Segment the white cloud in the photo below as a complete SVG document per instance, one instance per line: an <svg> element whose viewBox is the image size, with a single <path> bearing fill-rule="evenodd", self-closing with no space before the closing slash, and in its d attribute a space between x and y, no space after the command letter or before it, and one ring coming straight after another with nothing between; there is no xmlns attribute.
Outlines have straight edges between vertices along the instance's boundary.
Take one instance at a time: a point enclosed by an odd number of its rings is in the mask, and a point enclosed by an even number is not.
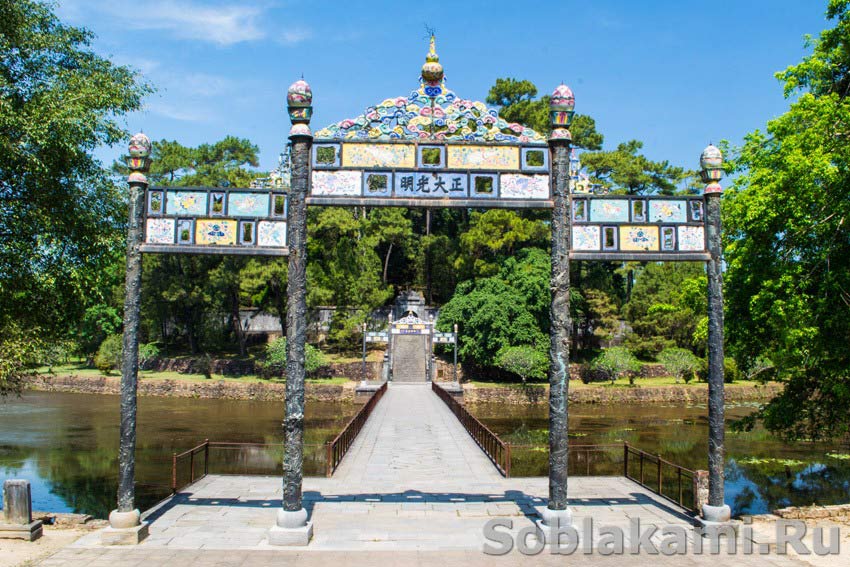
<svg viewBox="0 0 850 567"><path fill-rule="evenodd" d="M177 38L203 41L225 46L264 39L270 35L264 27L267 5L249 5L239 2L223 2L211 3L194 0L155 0L141 3L129 0L63 0L60 6L60 13L71 19L85 23L92 16L106 16L115 24L131 29L164 31ZM276 37L286 44L297 43L311 37L308 30L295 28L274 33Z"/></svg>
<svg viewBox="0 0 850 567"><path fill-rule="evenodd" d="M153 101L145 105L144 110L156 115L175 120L185 122L207 122L212 121L215 117L215 113L208 109L195 105L182 105L178 108L168 103L160 101Z"/></svg>

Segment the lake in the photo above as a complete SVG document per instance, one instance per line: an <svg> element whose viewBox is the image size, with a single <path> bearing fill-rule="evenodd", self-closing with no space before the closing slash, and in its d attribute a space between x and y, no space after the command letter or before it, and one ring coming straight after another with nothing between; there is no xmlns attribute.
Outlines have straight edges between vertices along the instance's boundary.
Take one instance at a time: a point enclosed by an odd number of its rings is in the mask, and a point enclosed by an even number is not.
<svg viewBox="0 0 850 567"><path fill-rule="evenodd" d="M35 510L81 512L104 518L114 506L117 479L118 397L105 395L27 392L20 398L10 397L0 403L0 479L23 478L31 480ZM211 450L211 472L234 472L281 475L281 425L284 403L180 398L139 397L137 465L137 505L145 510L170 493L172 455L206 440L278 444L273 446ZM788 505L844 503L850 501L850 459L842 458L850 450L810 443L785 443L759 429L749 433L727 433L727 501L736 513L760 513ZM667 460L692 469L706 468L707 422L705 406L622 405L612 406L573 404L570 410L571 443L584 445L628 442L638 448L663 455ZM527 447L514 450L514 475L547 475L547 406L472 405L471 411L508 442ZM306 403L305 474L324 474L324 443L334 437L361 406L351 403ZM613 449L594 458L592 473L621 474L622 449ZM731 421L751 413L756 405L728 404L727 415ZM187 464L182 461L180 474L186 476ZM589 472L580 467L573 474Z"/></svg>

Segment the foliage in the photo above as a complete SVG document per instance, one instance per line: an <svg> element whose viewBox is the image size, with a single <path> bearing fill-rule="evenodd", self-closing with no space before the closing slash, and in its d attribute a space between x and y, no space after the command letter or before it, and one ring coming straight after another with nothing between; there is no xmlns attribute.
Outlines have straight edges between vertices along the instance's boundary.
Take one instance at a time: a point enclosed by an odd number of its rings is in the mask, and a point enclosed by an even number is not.
<svg viewBox="0 0 850 567"><path fill-rule="evenodd" d="M93 356L107 336L121 332L122 322L118 309L112 306L104 304L96 304L86 310L81 322L79 336L79 344L81 353L87 356Z"/></svg>
<svg viewBox="0 0 850 567"><path fill-rule="evenodd" d="M494 366L497 353L503 348L513 346L532 345L545 350L548 341L531 312L518 298L518 291L498 277L460 283L453 297L441 310L437 326L438 330L446 332L451 331L455 323L459 325L459 345L458 354L461 359L483 366Z"/></svg>
<svg viewBox="0 0 850 567"><path fill-rule="evenodd" d="M508 121L522 124L531 128L541 134L548 135L551 130L549 115L549 103L550 97L547 95L535 100L538 91L536 86L528 80L518 80L511 78L497 78L495 84L491 88L486 99L486 103L500 106L500 116ZM570 127L573 138L573 142L576 147L592 150L599 150L602 146L603 138L602 134L596 131L596 125L594 119L586 115L576 114Z"/></svg>
<svg viewBox="0 0 850 567"><path fill-rule="evenodd" d="M611 340L616 335L620 328L620 323L617 306L609 295L602 291L594 288L589 288L584 293L584 299L586 306L585 313L586 317L585 320L592 331L593 336L598 340L602 342L606 342Z"/></svg>
<svg viewBox="0 0 850 567"><path fill-rule="evenodd" d="M482 212L472 212L469 229L460 236L460 253L454 265L462 277L470 278L489 277L497 274L502 264L522 247L545 247L550 237L551 229L541 221L523 218L518 212L504 209L492 209Z"/></svg>
<svg viewBox="0 0 850 567"><path fill-rule="evenodd" d="M640 369L640 363L630 351L624 347L612 347L605 350L592 361L591 368L597 371L606 373L612 384L618 379L625 375L628 375L630 384L634 384L635 375Z"/></svg>
<svg viewBox="0 0 850 567"><path fill-rule="evenodd" d="M152 343L144 343L139 345L139 363L140 367L156 359L160 356L160 351L156 344Z"/></svg>
<svg viewBox="0 0 850 567"><path fill-rule="evenodd" d="M633 330L626 338L626 344L641 358L652 359L665 348L672 347L689 348L695 351L694 334L700 321L704 318L707 311L707 284L703 265L696 263L672 262L647 264L638 274L630 299L623 307L623 314Z"/></svg>
<svg viewBox="0 0 850 567"><path fill-rule="evenodd" d="M16 324L9 324L0 337L0 398L12 393L20 393L25 378L34 374L34 368L42 360L45 344L38 330L25 331Z"/></svg>
<svg viewBox="0 0 850 567"><path fill-rule="evenodd" d="M266 363L281 371L285 370L286 362L286 349L287 341L285 337L281 337L270 342L266 347ZM326 356L317 348L309 344L305 344L305 372L311 374L323 367L328 366L329 362Z"/></svg>
<svg viewBox="0 0 850 567"><path fill-rule="evenodd" d="M756 131L748 135L734 163L738 173L733 190L724 197L727 323L730 350L748 375L758 359L770 359L779 378L787 381L784 392L761 409L745 426L760 418L768 429L795 438L840 438L850 433L850 352L847 346L850 329L847 307L850 303L850 148L847 139L850 132L850 66L850 1L830 0L827 14L836 26L823 32L805 61L778 74L788 95L799 95L786 113L768 123L766 132Z"/></svg>
<svg viewBox="0 0 850 567"><path fill-rule="evenodd" d="M684 380L686 384L690 382L694 375L700 367L701 361L690 350L679 348L667 348L660 353L658 357L658 361L663 364L666 370L675 377L676 381Z"/></svg>
<svg viewBox="0 0 850 567"><path fill-rule="evenodd" d="M127 134L119 123L122 116L141 108L142 99L150 90L131 69L113 64L90 50L91 32L62 24L53 13L51 4L29 0L0 2L0 333L6 334L10 318L52 336L74 329L87 307L102 300L104 268L120 254L123 242L121 231L125 217L124 193L112 183L92 153L95 149L126 141Z"/></svg>
<svg viewBox="0 0 850 567"><path fill-rule="evenodd" d="M529 380L544 380L547 376L549 363L547 354L539 348L532 346L508 346L499 350L494 361L497 367L517 375L525 382Z"/></svg>
<svg viewBox="0 0 850 567"><path fill-rule="evenodd" d="M123 336L120 334L114 334L106 337L98 349L94 359L95 367L105 375L109 375L112 371L120 368L122 363L123 343Z"/></svg>

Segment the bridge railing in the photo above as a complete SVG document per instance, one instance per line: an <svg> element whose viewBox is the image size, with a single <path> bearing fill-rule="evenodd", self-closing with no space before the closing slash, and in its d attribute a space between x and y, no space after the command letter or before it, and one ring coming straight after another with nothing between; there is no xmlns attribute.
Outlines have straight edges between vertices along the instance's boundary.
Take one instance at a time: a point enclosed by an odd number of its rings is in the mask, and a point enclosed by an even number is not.
<svg viewBox="0 0 850 567"><path fill-rule="evenodd" d="M695 512L699 508L697 504L696 472L663 459L660 455L654 455L624 443L623 450L623 473L625 477L636 482L645 488L691 512Z"/></svg>
<svg viewBox="0 0 850 567"><path fill-rule="evenodd" d="M326 476L331 477L365 424L375 407L387 390L387 382L384 382L381 387L377 390L366 403L333 440L327 443L326 450Z"/></svg>
<svg viewBox="0 0 850 567"><path fill-rule="evenodd" d="M460 403L441 387L432 381L432 390L442 399L468 432L476 443L484 452L504 477L510 477L511 463L511 446L503 441L480 421L475 417Z"/></svg>

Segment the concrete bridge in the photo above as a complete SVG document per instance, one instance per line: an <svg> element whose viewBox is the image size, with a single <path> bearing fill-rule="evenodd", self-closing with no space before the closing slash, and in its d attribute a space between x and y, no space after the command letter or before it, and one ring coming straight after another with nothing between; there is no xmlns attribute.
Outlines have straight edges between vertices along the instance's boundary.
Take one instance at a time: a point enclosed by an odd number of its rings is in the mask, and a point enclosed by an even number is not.
<svg viewBox="0 0 850 567"><path fill-rule="evenodd" d="M304 500L316 530L310 546L296 550L269 546L266 534L280 506L282 491L280 477L209 475L144 514L150 525L150 537L131 549L102 547L98 532L87 536L46 561L44 565L122 564L129 559L149 565L182 563L184 559L200 564L233 565L280 565L289 563L325 565L332 561L349 564L487 564L531 559L515 553L498 559L483 553L485 524L493 518L512 521L512 535L532 525L547 502L548 478L503 478L445 405L426 384L391 385L332 478L305 478ZM570 503L576 527L591 517L596 526L622 526L628 540L630 519L639 519L643 525L678 526L691 530L692 518L683 510L623 477L574 477L570 479ZM630 555L628 563L681 564L682 558ZM561 564L567 559L543 552L534 563ZM613 559L579 554L567 560L572 564ZM688 557L688 564L716 564L716 556ZM770 556L771 565L796 565L793 559ZM760 565L760 556L735 558L742 565Z"/></svg>

